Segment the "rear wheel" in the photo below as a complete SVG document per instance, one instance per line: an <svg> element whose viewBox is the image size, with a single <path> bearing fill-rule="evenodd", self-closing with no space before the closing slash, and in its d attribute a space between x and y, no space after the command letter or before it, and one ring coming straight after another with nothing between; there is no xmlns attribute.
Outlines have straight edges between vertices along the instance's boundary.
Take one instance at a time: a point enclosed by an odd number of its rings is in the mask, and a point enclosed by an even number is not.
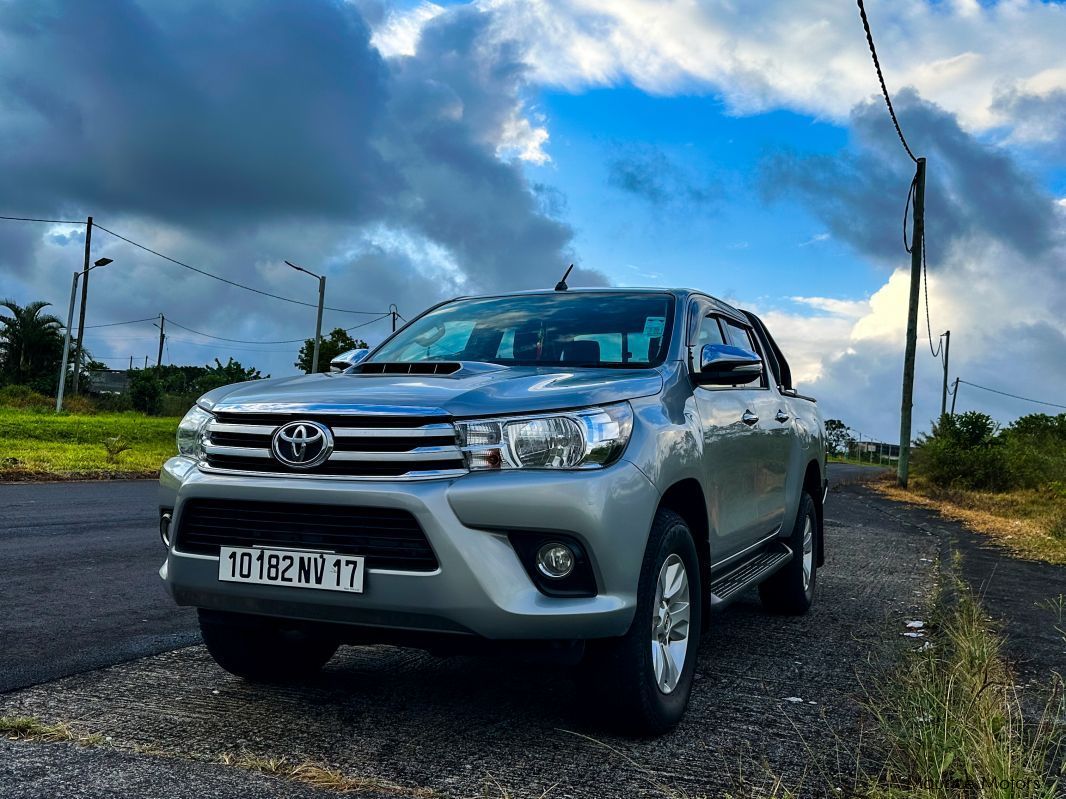
<svg viewBox="0 0 1066 799"><path fill-rule="evenodd" d="M759 586L760 597L765 608L773 612L788 615L803 615L812 606L817 574L817 512L812 498L804 492L801 499L799 511L793 531L787 543L793 552L793 557L788 563Z"/></svg>
<svg viewBox="0 0 1066 799"><path fill-rule="evenodd" d="M295 679L315 673L330 660L338 646L338 641L323 634L309 631L283 621L258 616L200 609L198 613L202 638L208 651L219 666L232 674L250 681L273 682Z"/></svg>
<svg viewBox="0 0 1066 799"><path fill-rule="evenodd" d="M635 619L623 638L591 641L583 668L583 684L596 701L596 706L621 730L634 734L661 734L675 726L683 716L692 688L701 630L701 590L699 564L693 539L686 522L675 512L663 509L657 513L649 539L639 580Z"/></svg>

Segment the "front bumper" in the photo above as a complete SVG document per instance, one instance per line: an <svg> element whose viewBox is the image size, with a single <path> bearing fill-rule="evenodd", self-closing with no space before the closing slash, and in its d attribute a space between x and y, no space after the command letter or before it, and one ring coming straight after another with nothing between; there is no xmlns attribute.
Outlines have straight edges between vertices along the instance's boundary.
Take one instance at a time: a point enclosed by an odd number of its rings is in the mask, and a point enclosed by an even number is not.
<svg viewBox="0 0 1066 799"><path fill-rule="evenodd" d="M474 473L453 479L399 482L211 475L199 471L188 459L177 457L165 463L160 480L160 507L173 508L173 530L180 528L183 502L195 498L304 503L396 508L410 511L420 523L441 565L435 572L404 572L368 569L365 593L357 595L309 589L219 582L218 557L180 552L172 543L160 573L177 604L314 621L336 622L401 630L465 633L492 639L578 639L623 635L633 619L638 579L648 534L660 495L641 470L624 460L606 469L581 472L514 471ZM505 534L509 529L566 533L578 539L589 554L597 584L597 596L577 598L548 597L536 589Z"/></svg>

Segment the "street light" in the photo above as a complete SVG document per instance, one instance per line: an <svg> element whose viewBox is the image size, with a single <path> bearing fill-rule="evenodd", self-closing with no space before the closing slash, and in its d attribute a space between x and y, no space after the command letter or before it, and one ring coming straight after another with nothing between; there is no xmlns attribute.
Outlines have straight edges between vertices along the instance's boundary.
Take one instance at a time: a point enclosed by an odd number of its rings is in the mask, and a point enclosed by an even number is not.
<svg viewBox="0 0 1066 799"><path fill-rule="evenodd" d="M326 277L318 275L285 259L285 263L294 269L310 275L319 280L319 295L316 326L311 374L317 373L318 369L321 335L321 329L323 312Z"/></svg>
<svg viewBox="0 0 1066 799"><path fill-rule="evenodd" d="M56 412L61 411L64 394L67 368L70 354L71 332L78 280L83 273L87 276L88 272L95 268L105 266L113 262L111 258L101 258L82 271L74 271L73 276L71 294L68 312L61 369L59 376L59 383L56 401ZM80 360L81 348L79 342L78 356Z"/></svg>

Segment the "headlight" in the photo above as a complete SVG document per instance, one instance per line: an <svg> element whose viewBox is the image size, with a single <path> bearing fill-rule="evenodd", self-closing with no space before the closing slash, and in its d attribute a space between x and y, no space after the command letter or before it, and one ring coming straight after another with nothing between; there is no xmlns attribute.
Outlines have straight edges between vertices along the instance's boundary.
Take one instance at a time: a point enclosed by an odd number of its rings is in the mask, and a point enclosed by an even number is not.
<svg viewBox="0 0 1066 799"><path fill-rule="evenodd" d="M176 440L178 451L182 455L200 460L204 457L203 440L204 432L208 423L214 419L213 415L198 406L194 406L183 418L178 426Z"/></svg>
<svg viewBox="0 0 1066 799"><path fill-rule="evenodd" d="M461 444L468 467L472 470L511 469L522 468L579 469L599 468L616 460L626 448L632 429L632 412L628 403L564 413L461 422L457 423Z"/></svg>

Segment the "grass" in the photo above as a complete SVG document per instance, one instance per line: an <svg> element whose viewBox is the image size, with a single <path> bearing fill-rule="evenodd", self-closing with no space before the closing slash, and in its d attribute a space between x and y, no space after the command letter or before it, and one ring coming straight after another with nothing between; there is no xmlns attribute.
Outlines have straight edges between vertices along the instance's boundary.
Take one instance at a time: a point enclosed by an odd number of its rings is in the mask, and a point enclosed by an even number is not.
<svg viewBox="0 0 1066 799"><path fill-rule="evenodd" d="M875 489L888 498L932 508L949 518L963 522L967 527L983 534L1016 555L1057 564L1066 564L1066 492L1061 485L1053 485L1043 489L1024 489L1007 492L986 492L970 490L939 488L920 478L911 478L909 489L898 488L891 480L872 484Z"/></svg>
<svg viewBox="0 0 1066 799"><path fill-rule="evenodd" d="M300 783L318 789L328 790L338 793L363 793L370 792L411 797L423 797L427 799L438 796L434 791L424 788L411 788L370 777L353 777L326 766L309 761L294 762L284 758L265 758L246 754L236 755L225 752L218 761L225 765L265 774Z"/></svg>
<svg viewBox="0 0 1066 799"><path fill-rule="evenodd" d="M932 621L930 644L908 654L900 668L873 691L866 704L875 722L884 762L880 773L865 776L865 795L873 799L944 799L957 796L991 799L1014 797L1050 799L1060 795L1061 781L1051 770L1063 741L1063 698L1061 678L1056 678L1043 713L1036 721L1026 721L1013 676L1003 656L1003 639L968 588L957 583L952 597L943 599Z"/></svg>
<svg viewBox="0 0 1066 799"><path fill-rule="evenodd" d="M136 412L106 413L88 415L47 412L0 407L0 439L5 443L0 458L0 480L47 479L84 479L118 477L156 477L163 462L176 453L174 437L178 419L171 417L151 417Z"/></svg>
<svg viewBox="0 0 1066 799"><path fill-rule="evenodd" d="M96 746L104 743L105 737L99 734L85 734L74 731L69 723L48 724L32 717L18 717L0 716L0 735L10 740L49 742L73 742L85 746Z"/></svg>

